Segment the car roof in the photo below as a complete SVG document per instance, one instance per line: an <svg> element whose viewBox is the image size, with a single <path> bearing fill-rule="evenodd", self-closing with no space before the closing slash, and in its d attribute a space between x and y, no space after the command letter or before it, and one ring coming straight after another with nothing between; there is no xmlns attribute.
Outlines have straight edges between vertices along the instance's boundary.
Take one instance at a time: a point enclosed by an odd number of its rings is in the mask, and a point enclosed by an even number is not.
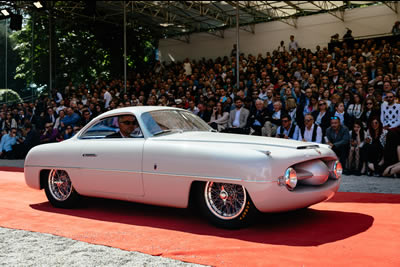
<svg viewBox="0 0 400 267"><path fill-rule="evenodd" d="M106 112L98 116L100 118L126 113L133 113L137 116L139 117L144 113L151 111L162 110L175 110L186 111L183 109L173 107L155 106L135 106L133 107L127 107L114 109Z"/></svg>

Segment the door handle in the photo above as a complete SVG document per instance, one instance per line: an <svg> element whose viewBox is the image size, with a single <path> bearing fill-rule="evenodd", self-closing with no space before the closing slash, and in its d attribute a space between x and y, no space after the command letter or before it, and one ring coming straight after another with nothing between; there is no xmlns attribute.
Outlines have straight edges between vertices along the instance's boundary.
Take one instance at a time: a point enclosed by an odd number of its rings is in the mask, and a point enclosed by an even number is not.
<svg viewBox="0 0 400 267"><path fill-rule="evenodd" d="M83 157L97 157L97 155L95 154L82 154Z"/></svg>

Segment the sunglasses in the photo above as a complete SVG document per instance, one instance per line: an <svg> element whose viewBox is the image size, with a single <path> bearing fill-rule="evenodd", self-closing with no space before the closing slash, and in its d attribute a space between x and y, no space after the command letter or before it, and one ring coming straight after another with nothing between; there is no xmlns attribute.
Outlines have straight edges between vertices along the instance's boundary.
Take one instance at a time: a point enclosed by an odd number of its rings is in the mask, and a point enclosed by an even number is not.
<svg viewBox="0 0 400 267"><path fill-rule="evenodd" d="M319 107L320 106L326 105L326 103L319 103Z"/></svg>
<svg viewBox="0 0 400 267"><path fill-rule="evenodd" d="M340 118L336 116L334 116L330 118L333 119L338 120Z"/></svg>
<svg viewBox="0 0 400 267"><path fill-rule="evenodd" d="M282 120L282 122L286 122L285 123L290 121L288 120Z"/></svg>
<svg viewBox="0 0 400 267"><path fill-rule="evenodd" d="M121 121L120 123L127 125L133 125L136 123L133 121Z"/></svg>
<svg viewBox="0 0 400 267"><path fill-rule="evenodd" d="M372 102L368 102L367 105L372 105L373 103Z"/></svg>
<svg viewBox="0 0 400 267"><path fill-rule="evenodd" d="M388 96L385 98L391 99L394 97L392 96Z"/></svg>
<svg viewBox="0 0 400 267"><path fill-rule="evenodd" d="M305 119L304 122L308 123L309 122L313 120L311 119Z"/></svg>

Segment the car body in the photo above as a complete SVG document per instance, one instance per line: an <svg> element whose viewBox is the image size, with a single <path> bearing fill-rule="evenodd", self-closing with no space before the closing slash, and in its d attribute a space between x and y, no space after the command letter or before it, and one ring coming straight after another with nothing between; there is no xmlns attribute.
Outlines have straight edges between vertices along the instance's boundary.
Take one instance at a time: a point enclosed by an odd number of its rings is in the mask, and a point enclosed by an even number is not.
<svg viewBox="0 0 400 267"><path fill-rule="evenodd" d="M257 210L261 212L278 212L304 208L331 198L339 188L341 167L334 152L326 145L273 138L223 133L216 132L197 116L183 109L165 107L145 106L121 108L104 113L95 118L70 139L59 143L46 144L35 147L28 153L25 162L25 177L27 185L36 189L46 189L46 194L52 204L59 207L68 207L76 205L78 196L102 197L150 204L182 208L188 207L191 198L195 199L212 222L219 226L235 228L245 225L248 217ZM105 138L105 133L118 132L118 118L124 115L134 115L142 132L135 138Z"/></svg>

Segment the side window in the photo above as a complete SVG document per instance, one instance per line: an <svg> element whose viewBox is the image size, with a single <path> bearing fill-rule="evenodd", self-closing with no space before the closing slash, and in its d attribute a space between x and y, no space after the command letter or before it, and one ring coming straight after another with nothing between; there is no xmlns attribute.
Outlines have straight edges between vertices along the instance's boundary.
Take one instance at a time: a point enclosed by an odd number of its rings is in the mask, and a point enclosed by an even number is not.
<svg viewBox="0 0 400 267"><path fill-rule="evenodd" d="M118 116L113 116L115 117L110 117L102 120L91 127L82 135L81 134L80 138L85 139L102 139L109 135L110 135L119 131L118 120Z"/></svg>

